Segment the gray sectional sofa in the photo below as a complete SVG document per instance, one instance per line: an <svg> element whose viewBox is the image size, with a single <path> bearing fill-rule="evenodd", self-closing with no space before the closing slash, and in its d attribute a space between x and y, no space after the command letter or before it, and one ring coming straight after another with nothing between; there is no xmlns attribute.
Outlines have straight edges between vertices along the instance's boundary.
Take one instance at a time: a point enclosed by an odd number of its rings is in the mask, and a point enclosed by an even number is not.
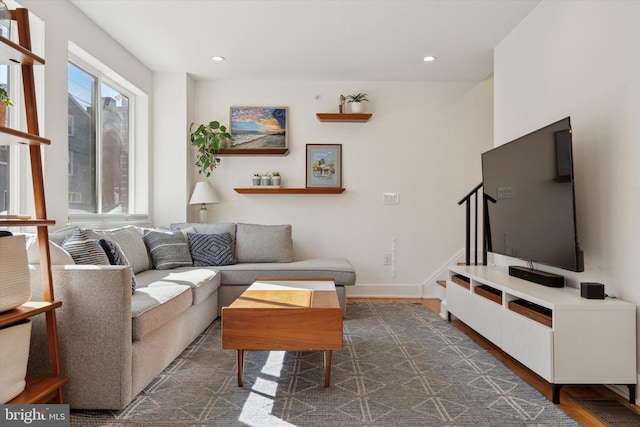
<svg viewBox="0 0 640 427"><path fill-rule="evenodd" d="M131 226L114 230L83 230L90 240L104 239L117 243L129 265L77 265L63 245L76 230L68 229L50 234L52 267L55 299L64 303L57 313L61 364L69 382L65 388L65 401L75 409L123 409L204 330L220 315L221 308L229 304L259 277L327 277L335 280L341 305L346 308L344 286L355 285L355 270L348 260L339 258L294 259L291 226L287 225L272 226L240 223L206 224L180 223L160 231L176 241L181 237L190 250L189 238L230 235L234 263L218 266L184 265L176 268L156 269L160 264L144 235L154 230ZM36 318L33 327L29 367L29 375L45 374L48 370L44 320ZM33 299L41 298L40 273L37 250L35 246L28 248L31 271ZM132 277L136 279L132 293Z"/></svg>

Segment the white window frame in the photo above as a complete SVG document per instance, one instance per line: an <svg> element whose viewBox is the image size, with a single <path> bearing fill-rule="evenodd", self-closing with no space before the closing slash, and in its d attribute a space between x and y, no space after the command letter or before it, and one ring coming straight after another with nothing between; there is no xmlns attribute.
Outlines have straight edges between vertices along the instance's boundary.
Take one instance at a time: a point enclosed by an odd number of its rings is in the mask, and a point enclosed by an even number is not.
<svg viewBox="0 0 640 427"><path fill-rule="evenodd" d="M143 153L147 150L148 144L141 135L146 135L145 129L138 129L143 124L138 120L139 102L140 97L145 95L137 88L106 66L76 45L70 42L69 49L68 61L97 78L97 85L104 83L126 95L129 99L129 159L128 172L129 176L128 203L129 214L108 214L102 213L68 214L68 221L70 225L77 225L85 227L112 227L130 224L148 225L148 206L144 203L136 202L136 196L140 195L140 191L148 193L148 189L141 188L136 180L139 170L148 170L148 166L140 163L146 156L137 156L136 153ZM101 109L97 107L96 116L97 123L96 132L96 150L101 153L101 123ZM96 186L97 192L97 205L101 211L102 197L102 189L98 182ZM101 176L101 162L97 158L96 167L96 179ZM140 105L145 105L143 100Z"/></svg>

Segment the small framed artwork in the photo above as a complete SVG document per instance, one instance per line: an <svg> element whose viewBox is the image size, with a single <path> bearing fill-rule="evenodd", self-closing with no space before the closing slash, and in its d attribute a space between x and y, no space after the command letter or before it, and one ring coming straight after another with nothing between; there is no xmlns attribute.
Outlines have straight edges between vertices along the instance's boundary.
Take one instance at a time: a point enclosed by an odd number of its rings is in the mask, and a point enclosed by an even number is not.
<svg viewBox="0 0 640 427"><path fill-rule="evenodd" d="M306 188L342 188L342 144L306 144Z"/></svg>
<svg viewBox="0 0 640 427"><path fill-rule="evenodd" d="M230 108L230 128L231 140L226 142L224 147L218 152L221 154L288 154L288 107L261 107L241 106Z"/></svg>

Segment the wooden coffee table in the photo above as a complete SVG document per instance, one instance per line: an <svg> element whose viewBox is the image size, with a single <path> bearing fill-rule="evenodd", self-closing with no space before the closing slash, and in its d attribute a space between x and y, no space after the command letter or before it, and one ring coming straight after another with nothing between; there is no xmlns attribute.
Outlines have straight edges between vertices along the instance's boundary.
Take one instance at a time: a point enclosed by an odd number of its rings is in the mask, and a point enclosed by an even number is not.
<svg viewBox="0 0 640 427"><path fill-rule="evenodd" d="M235 301L229 306L222 308L222 349L235 349L237 353L238 386L242 387L244 352L248 350L324 351L325 387L330 387L330 377L332 350L343 349L343 313L338 301L333 279L291 279L265 278L258 279Z"/></svg>

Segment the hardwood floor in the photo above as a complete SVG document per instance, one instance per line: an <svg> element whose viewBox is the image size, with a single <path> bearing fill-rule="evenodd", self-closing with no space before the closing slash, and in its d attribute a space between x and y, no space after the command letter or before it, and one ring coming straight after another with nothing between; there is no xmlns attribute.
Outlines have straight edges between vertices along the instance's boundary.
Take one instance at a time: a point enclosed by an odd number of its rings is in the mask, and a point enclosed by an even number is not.
<svg viewBox="0 0 640 427"><path fill-rule="evenodd" d="M577 422L586 427L597 427L606 426L573 400L573 398L609 398L615 399L640 414L640 407L636 405L630 405L627 400L603 386L562 386L561 391L560 402L557 406L570 416ZM551 401L551 385L546 381L478 334L459 320L454 320L450 323L459 329L501 361L524 380L535 388ZM376 298L348 298L347 302L374 302L378 303L393 302L417 302L426 306L436 313L440 313L440 299Z"/></svg>

